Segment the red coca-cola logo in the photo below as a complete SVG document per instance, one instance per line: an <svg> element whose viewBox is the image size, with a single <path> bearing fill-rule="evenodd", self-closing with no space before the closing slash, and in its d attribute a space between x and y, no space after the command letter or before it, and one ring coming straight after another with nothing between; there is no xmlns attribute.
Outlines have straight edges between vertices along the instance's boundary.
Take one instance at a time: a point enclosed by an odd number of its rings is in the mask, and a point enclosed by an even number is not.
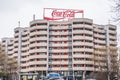
<svg viewBox="0 0 120 80"><path fill-rule="evenodd" d="M84 15L84 14L83 10L70 9L66 9L52 8L44 8L44 14L43 12L44 15L43 16L45 20L62 20L62 19L66 20L70 20L76 17L76 14L81 13L82 13L82 18ZM78 15L77 14L77 16L78 16Z"/></svg>
<svg viewBox="0 0 120 80"><path fill-rule="evenodd" d="M54 17L62 17L67 18L74 17L75 16L75 12L72 10L62 10L64 11L53 10L51 16Z"/></svg>
<svg viewBox="0 0 120 80"><path fill-rule="evenodd" d="M71 10L66 10L63 15L63 17L74 17L75 16L75 12Z"/></svg>

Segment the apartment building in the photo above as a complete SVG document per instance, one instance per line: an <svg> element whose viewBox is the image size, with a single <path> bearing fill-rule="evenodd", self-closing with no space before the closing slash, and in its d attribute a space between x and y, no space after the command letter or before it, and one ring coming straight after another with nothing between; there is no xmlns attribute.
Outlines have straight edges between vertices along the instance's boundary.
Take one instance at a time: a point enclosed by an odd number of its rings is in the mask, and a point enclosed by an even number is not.
<svg viewBox="0 0 120 80"><path fill-rule="evenodd" d="M103 59L104 55L106 55L105 53L101 53L101 51L96 51L96 49L102 49L108 47L116 48L117 44L117 40L116 35L117 35L116 30L116 26L111 24L105 25L94 24L92 19L84 18L75 18L69 21L56 21L38 20L34 20L30 22L30 26L29 27L21 28L23 27L18 27L14 29L14 37L12 38L4 38L3 37L2 42L5 47L6 52L12 57L14 57L18 60L19 66L20 64L19 71L22 73L38 73L41 75L45 75L50 72L59 72L61 75L66 76L72 76L77 77L83 75L84 72L89 75L89 73L95 71L93 70L99 71L99 64L95 62L95 56L98 60L98 58ZM103 64L102 60L100 63Z"/></svg>

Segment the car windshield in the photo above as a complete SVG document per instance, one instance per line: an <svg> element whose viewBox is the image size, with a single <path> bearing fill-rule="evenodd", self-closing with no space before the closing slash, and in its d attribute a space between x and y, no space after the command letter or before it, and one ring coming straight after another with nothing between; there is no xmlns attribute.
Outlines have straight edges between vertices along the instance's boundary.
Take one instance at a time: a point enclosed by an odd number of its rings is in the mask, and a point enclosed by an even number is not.
<svg viewBox="0 0 120 80"><path fill-rule="evenodd" d="M47 76L51 77L59 77L59 74L55 73L52 73Z"/></svg>
<svg viewBox="0 0 120 80"><path fill-rule="evenodd" d="M60 76L60 74L58 73L49 73L47 76L47 80L63 80Z"/></svg>
<svg viewBox="0 0 120 80"><path fill-rule="evenodd" d="M49 74L50 77L59 77L59 74Z"/></svg>
<svg viewBox="0 0 120 80"><path fill-rule="evenodd" d="M49 80L60 80L60 78L49 78Z"/></svg>

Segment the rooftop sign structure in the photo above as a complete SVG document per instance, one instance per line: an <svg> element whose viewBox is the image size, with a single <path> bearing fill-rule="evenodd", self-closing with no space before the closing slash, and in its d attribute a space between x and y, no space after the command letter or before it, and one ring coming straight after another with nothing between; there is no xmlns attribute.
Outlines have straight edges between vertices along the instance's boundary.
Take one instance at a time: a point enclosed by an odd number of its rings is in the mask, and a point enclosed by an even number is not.
<svg viewBox="0 0 120 80"><path fill-rule="evenodd" d="M43 19L46 20L70 20L77 17L84 17L84 11L83 10L71 9L66 9L52 8L44 8L43 13Z"/></svg>

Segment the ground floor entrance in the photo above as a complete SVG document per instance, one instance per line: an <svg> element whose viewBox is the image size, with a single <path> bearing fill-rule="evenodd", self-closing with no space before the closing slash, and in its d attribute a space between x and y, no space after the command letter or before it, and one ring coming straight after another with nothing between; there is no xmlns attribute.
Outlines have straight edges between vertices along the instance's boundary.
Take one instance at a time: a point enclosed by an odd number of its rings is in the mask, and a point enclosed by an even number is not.
<svg viewBox="0 0 120 80"><path fill-rule="evenodd" d="M89 71L83 72L85 71L53 71L53 72L59 73L61 77L65 80L81 80L85 77L84 76L86 77L90 75L88 74L92 73ZM20 80L43 80L44 78L44 77L48 76L46 75L52 71L49 72L45 71L39 71L41 72L33 73L21 73L20 76Z"/></svg>
<svg viewBox="0 0 120 80"><path fill-rule="evenodd" d="M21 73L20 76L20 80L40 80L37 78L39 78L37 73Z"/></svg>

